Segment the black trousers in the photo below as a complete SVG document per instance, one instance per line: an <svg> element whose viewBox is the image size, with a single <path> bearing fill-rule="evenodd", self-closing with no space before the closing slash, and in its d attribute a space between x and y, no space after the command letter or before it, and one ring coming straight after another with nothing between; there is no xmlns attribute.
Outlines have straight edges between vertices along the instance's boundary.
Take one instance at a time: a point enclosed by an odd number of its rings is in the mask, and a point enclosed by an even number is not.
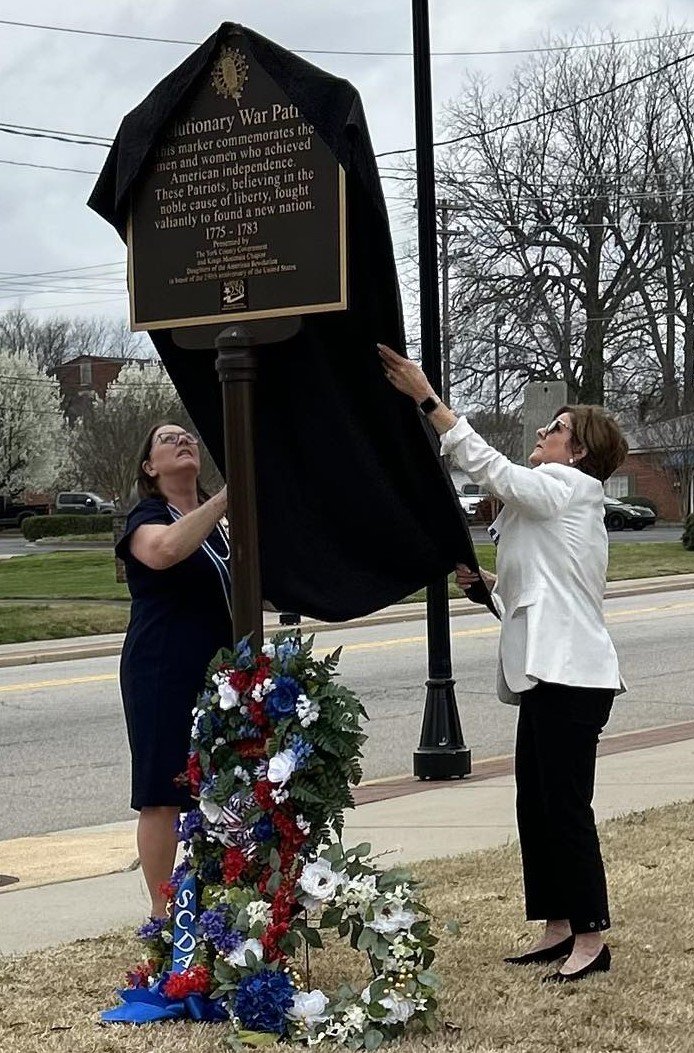
<svg viewBox="0 0 694 1053"><path fill-rule="evenodd" d="M522 857L527 920L549 920L568 919L575 934L607 929L610 923L605 875L592 806L598 738L609 716L615 692L607 689L579 688L539 682L535 688L521 694L516 747L517 818Z"/></svg>

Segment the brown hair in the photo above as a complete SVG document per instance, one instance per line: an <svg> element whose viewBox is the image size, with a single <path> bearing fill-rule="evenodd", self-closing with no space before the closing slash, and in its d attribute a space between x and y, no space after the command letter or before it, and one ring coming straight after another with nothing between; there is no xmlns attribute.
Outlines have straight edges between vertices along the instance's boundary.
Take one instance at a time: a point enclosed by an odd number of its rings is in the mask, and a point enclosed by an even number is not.
<svg viewBox="0 0 694 1053"><path fill-rule="evenodd" d="M628 454L628 445L616 420L599 405L563 405L555 414L555 418L564 413L569 414L573 426L572 447L576 451L582 448L587 452L576 464L577 468L604 483L623 462Z"/></svg>
<svg viewBox="0 0 694 1053"><path fill-rule="evenodd" d="M136 480L137 494L140 499L155 498L164 501L166 500L157 483L156 479L149 475L144 470L143 463L148 460L151 454L154 436L160 428L172 423L168 421L162 421L153 425L149 430L140 449L136 466ZM209 495L201 487L199 481L196 481L198 498L202 504L209 499Z"/></svg>

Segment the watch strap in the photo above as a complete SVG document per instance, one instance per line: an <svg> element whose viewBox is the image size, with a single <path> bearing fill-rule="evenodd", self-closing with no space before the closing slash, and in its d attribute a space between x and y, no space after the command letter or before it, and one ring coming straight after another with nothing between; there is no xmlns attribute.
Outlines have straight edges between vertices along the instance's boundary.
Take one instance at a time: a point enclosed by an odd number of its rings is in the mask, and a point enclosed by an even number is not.
<svg viewBox="0 0 694 1053"><path fill-rule="evenodd" d="M433 412L440 404L441 400L435 396L429 396L418 405L420 412L426 416Z"/></svg>

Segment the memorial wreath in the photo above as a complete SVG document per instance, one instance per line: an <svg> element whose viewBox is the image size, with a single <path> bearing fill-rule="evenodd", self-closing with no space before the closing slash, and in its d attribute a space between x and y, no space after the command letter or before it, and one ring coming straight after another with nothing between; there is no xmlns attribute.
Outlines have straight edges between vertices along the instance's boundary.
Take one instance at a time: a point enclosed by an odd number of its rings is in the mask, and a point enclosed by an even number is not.
<svg viewBox="0 0 694 1053"><path fill-rule="evenodd" d="M417 884L405 869L379 870L366 843L346 850L341 841L344 808L354 806L349 785L359 782L364 709L352 693L334 679L340 651L321 659L312 654L312 642L280 634L255 657L245 639L232 651L219 652L208 671L206 689L197 700L186 779L198 806L183 816L178 836L184 843L184 862L175 870L168 888L170 917L150 921L138 931L146 946L143 960L128 976L129 987L120 993L125 1004L104 1014L104 1019L137 1021L182 1017L230 1021L232 1044L259 1044L277 1038L310 1044L333 1041L352 1049L373 1050L417 1020L432 1030L436 1011L433 936L426 907L419 900ZM366 957L370 976L356 988L345 983L329 994L311 986L310 949L323 947L322 931L333 929Z"/></svg>

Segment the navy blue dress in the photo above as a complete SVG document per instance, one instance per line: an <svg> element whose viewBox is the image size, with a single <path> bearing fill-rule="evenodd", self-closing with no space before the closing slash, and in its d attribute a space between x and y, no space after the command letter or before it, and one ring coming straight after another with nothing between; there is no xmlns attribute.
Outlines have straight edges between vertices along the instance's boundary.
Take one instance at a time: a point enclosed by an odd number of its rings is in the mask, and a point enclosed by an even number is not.
<svg viewBox="0 0 694 1053"><path fill-rule="evenodd" d="M215 528L201 548L181 562L166 570L153 570L136 559L130 552L130 540L136 528L144 524L171 524L177 517L162 499L145 498L136 505L127 518L126 531L116 547L116 554L124 560L132 607L120 664L120 682L132 759L132 808L139 810L145 806L177 806L185 811L192 803L186 789L175 785L175 777L185 772L194 704L198 693L203 689L206 669L219 648L233 646L228 573L206 548L223 557L228 553L228 544L222 529Z"/></svg>

